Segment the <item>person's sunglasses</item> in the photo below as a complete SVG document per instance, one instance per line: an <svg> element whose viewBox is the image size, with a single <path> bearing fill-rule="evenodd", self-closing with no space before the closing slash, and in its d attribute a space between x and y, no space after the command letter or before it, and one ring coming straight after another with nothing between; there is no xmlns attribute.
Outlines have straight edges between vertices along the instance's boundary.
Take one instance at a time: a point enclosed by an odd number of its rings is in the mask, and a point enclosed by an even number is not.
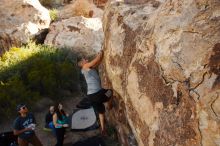
<svg viewBox="0 0 220 146"><path fill-rule="evenodd" d="M24 110L25 108L26 110L26 106L24 106L20 108Z"/></svg>

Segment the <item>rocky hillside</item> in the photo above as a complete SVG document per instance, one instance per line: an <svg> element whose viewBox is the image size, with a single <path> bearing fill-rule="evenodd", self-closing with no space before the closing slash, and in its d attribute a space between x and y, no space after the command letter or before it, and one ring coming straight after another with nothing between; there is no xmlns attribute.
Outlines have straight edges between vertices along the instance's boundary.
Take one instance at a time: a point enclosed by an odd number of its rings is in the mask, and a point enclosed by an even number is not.
<svg viewBox="0 0 220 146"><path fill-rule="evenodd" d="M220 1L216 0L174 0L170 1L142 0L136 1L128 0L123 1L112 0L106 7L104 17L104 32L105 36L104 44L105 58L103 68L103 80L105 85L114 89L115 93L115 108L111 115L110 121L113 121L117 127L121 140L124 145L130 145L130 137L135 136L139 146L219 146L220 144L220 93L220 72L219 68L220 54Z"/></svg>

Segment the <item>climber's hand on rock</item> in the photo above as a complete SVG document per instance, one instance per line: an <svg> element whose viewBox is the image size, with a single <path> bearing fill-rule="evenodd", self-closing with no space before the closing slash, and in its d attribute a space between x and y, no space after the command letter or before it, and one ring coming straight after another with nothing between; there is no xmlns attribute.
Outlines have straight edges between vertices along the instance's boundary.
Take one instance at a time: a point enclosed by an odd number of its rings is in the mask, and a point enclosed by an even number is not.
<svg viewBox="0 0 220 146"><path fill-rule="evenodd" d="M97 53L102 56L104 52L102 51L104 50L101 50Z"/></svg>

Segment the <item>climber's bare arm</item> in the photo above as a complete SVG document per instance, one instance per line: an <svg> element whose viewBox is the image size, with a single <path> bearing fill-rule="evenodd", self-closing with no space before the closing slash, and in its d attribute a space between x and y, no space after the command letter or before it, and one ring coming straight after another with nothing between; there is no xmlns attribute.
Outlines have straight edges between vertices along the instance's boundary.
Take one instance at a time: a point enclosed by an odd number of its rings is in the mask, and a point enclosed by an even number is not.
<svg viewBox="0 0 220 146"><path fill-rule="evenodd" d="M100 51L97 55L93 60L89 62L84 64L83 67L83 69L87 69L92 68L98 65L101 61L103 57L103 51Z"/></svg>

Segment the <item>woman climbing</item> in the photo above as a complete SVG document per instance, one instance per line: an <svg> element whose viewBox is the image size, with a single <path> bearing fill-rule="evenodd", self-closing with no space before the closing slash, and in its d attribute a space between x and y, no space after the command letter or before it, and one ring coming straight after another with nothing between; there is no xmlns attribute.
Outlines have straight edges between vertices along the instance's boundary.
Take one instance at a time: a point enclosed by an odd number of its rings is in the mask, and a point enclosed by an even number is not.
<svg viewBox="0 0 220 146"><path fill-rule="evenodd" d="M109 102L112 95L112 90L107 90L102 88L101 85L101 81L99 76L97 72L94 68L99 65L103 57L103 51L100 51L95 58L91 61L90 62L84 58L81 58L78 62L78 66L81 67L81 71L85 78L87 85L87 95L92 104L93 107L96 112L98 112L99 116L99 119L101 127L101 134L106 134L105 127L105 107L104 103Z"/></svg>

